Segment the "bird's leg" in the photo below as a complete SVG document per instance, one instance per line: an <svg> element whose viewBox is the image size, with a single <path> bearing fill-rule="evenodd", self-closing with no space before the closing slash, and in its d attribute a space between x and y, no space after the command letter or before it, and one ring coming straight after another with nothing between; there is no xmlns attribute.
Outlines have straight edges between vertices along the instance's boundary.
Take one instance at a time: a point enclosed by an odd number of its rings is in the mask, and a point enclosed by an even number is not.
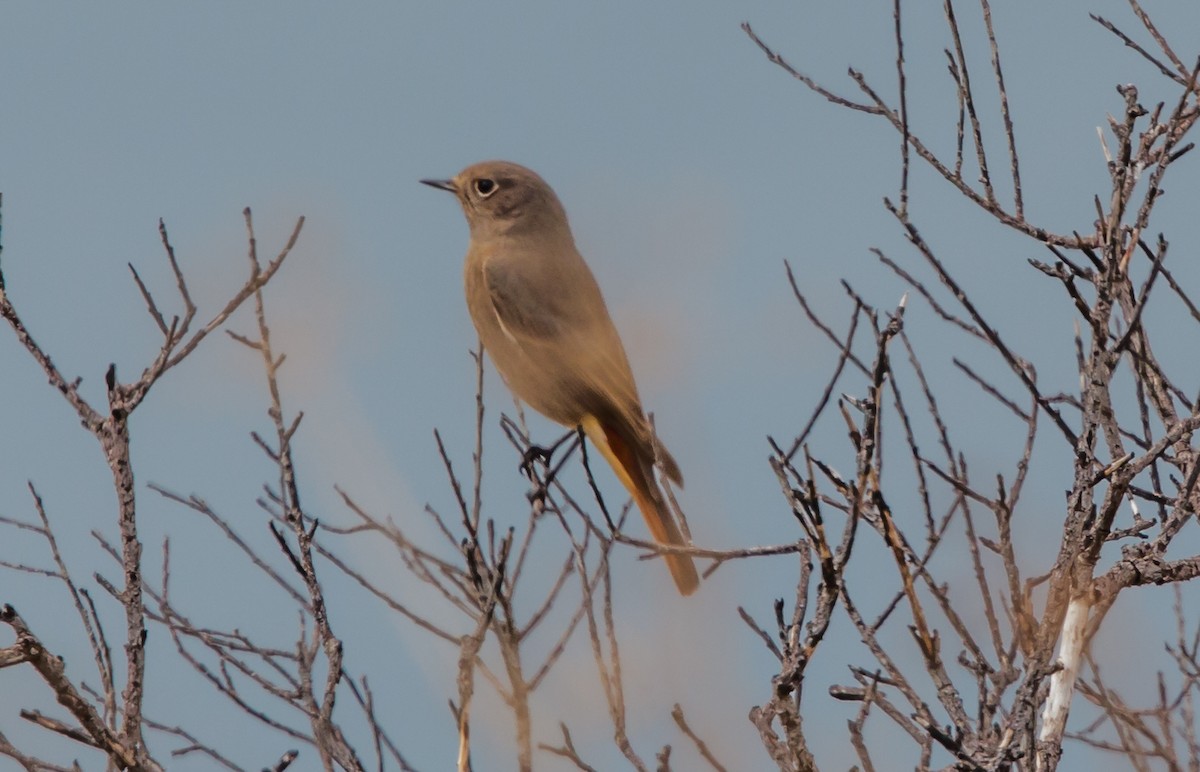
<svg viewBox="0 0 1200 772"><path fill-rule="evenodd" d="M533 462L538 459L544 467L548 468L554 452L567 440L576 434L576 430L572 429L556 441L548 448L534 444L530 444L523 453L519 468L532 482L533 478Z"/></svg>
<svg viewBox="0 0 1200 772"><path fill-rule="evenodd" d="M524 452L520 466L521 471L536 485L527 495L528 500L537 507L539 512L545 503L549 487L554 480L557 469L550 466L550 462L553 454L563 443L575 434L577 430L572 430L559 439L549 448L531 444ZM538 459L542 464L544 469L548 470L544 480L535 476L533 463Z"/></svg>
<svg viewBox="0 0 1200 772"><path fill-rule="evenodd" d="M548 466L552 455L552 451L540 445L532 444L524 450L519 466L519 470L532 481L534 474L533 463L540 460L543 466Z"/></svg>
<svg viewBox="0 0 1200 772"><path fill-rule="evenodd" d="M579 446L581 450L582 463L588 483L593 493L611 533L615 536L618 534L618 529L611 517L602 495L594 479L590 465L585 433L581 425L577 430L579 437Z"/></svg>

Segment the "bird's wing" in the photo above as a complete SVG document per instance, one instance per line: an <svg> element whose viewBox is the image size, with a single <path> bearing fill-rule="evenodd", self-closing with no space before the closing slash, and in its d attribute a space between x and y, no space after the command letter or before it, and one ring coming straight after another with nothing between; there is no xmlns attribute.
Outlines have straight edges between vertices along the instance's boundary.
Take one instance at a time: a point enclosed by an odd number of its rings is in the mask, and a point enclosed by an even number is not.
<svg viewBox="0 0 1200 772"><path fill-rule="evenodd" d="M491 260L483 265L483 276L493 310L503 332L517 345L549 342L568 334L571 323L580 321L570 318L571 309L563 303L560 295L529 281L517 265L504 261Z"/></svg>
<svg viewBox="0 0 1200 772"><path fill-rule="evenodd" d="M569 295L553 284L531 281L531 274L521 263L490 259L483 266L483 277L500 329L543 373L574 393L583 403L580 412L592 413L624 427L648 465L657 455L669 478L682 485L682 477L674 459L662 444L651 437L623 347L592 276L576 274Z"/></svg>

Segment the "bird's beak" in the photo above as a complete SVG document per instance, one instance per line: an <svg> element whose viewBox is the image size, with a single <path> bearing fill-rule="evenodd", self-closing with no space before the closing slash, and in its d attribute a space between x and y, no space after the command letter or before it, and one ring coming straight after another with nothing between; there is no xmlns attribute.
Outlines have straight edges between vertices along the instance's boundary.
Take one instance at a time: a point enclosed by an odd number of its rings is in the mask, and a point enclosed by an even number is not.
<svg viewBox="0 0 1200 772"><path fill-rule="evenodd" d="M432 179L421 179L421 183L432 187L451 192L456 194L458 189L453 180L445 179L446 180Z"/></svg>

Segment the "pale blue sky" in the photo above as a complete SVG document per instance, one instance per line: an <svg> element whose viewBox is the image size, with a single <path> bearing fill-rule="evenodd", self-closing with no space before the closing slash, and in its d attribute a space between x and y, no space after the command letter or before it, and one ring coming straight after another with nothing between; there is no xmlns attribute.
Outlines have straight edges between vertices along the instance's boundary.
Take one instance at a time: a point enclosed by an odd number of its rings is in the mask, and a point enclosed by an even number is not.
<svg viewBox="0 0 1200 772"><path fill-rule="evenodd" d="M891 308L905 290L867 252L873 246L920 270L880 202L898 189L898 137L879 120L831 106L771 65L737 26L744 19L801 70L852 96L847 66L859 68L889 97L895 92L889 3L838 3L383 3L7 4L0 12L0 190L4 195L3 265L9 292L36 338L97 402L110 360L128 381L154 356L158 337L125 267L132 262L162 299L173 288L155 231L160 216L208 314L245 278L243 206L254 208L261 251L273 254L299 214L308 218L299 246L267 296L278 345L287 351L285 406L307 413L298 453L309 507L339 518L334 483L414 529L426 502L448 512L453 503L431 435L439 427L461 471L471 463L474 340L459 285L467 231L454 200L416 183L491 157L533 166L557 189L628 346L644 399L689 480L681 499L701 545L734 546L789 541L798 535L767 463L767 434L789 441L809 416L834 357L803 318L784 279L787 258L818 309L843 327L850 309L837 280L846 277L872 303ZM629 653L633 741L647 759L666 741L685 751L667 713L678 700L732 769L767 768L767 759L745 714L768 696L773 661L735 616L740 602L766 623L774 596L791 597L795 568L787 559L728 566L694 599L675 598L661 568L622 551L618 591L630 601L622 629ZM1112 85L1133 80L1150 102L1163 86L1156 73L1086 16L1093 10L1132 30L1136 22L1117 0L1048 4L1023 0L995 8L1030 214L1054 230L1090 229L1093 195L1108 189L1096 127L1122 106ZM269 552L272 548L253 499L272 472L247 435L267 427L258 360L226 339L215 339L158 386L133 423L137 480L203 496ZM38 484L79 578L112 570L86 533L96 527L115 537L111 486L100 452L10 333L0 337L0 514L31 517L25 480ZM998 228L918 166L913 176L913 217L1006 335L1066 391L1072 384L1071 321L1057 286L1032 276L1024 261L1045 251ZM352 668L369 674L400 746L419 769L448 769L455 736L447 708L455 652L389 620L368 602L338 610ZM213 624L238 624L291 644L296 623L269 591L240 589L253 576L204 523L140 488L147 560L157 566L162 536L172 536L179 603ZM913 302L907 319L932 375L946 384L944 406L980 478L1011 472L1021 437L948 363L955 354L996 375L996 364ZM949 44L939 6L916 3L905 19L914 129L947 154L956 108L941 49ZM148 703L158 719L190 726L250 768L268 763L292 742L259 730L185 676L171 689L160 680ZM809 683L805 701L815 745L832 770L853 764L843 734L853 707L826 698L827 683L847 681L843 651L856 640L842 620ZM602 708L581 706L571 686L595 677L583 640L542 709L543 742L563 710L599 767L616 764ZM91 675L56 586L5 572L0 591L73 667ZM523 484L495 422L512 405L493 371L488 373L488 484L497 523L524 522ZM1064 487L1058 446L1047 444L1046 473L1032 480L1021 525L1031 572L1053 554ZM1158 220L1181 250L1176 274L1197 277L1182 255L1197 243L1195 163L1172 178ZM49 705L39 682L11 668L0 675L0 731L40 749L53 746L16 716L15 704ZM512 769L509 725L502 719L476 728L483 769ZM1196 3L1150 9L1184 54L1200 20ZM1126 627L1148 629L1140 645L1155 651L1170 632L1158 610L1125 603ZM842 428L829 420L812 442L833 464L850 465ZM151 666L166 680L181 673L162 631L151 628ZM383 549L362 548L356 557L401 588L408 579ZM975 36L977 77L986 91L987 54ZM557 437L557 428L534 418L538 439ZM964 25L980 30L974 10L961 9ZM319 768L309 751L292 768ZM998 140L994 108L982 115ZM543 755L538 768L565 768ZM1119 650L1119 635L1098 644Z"/></svg>

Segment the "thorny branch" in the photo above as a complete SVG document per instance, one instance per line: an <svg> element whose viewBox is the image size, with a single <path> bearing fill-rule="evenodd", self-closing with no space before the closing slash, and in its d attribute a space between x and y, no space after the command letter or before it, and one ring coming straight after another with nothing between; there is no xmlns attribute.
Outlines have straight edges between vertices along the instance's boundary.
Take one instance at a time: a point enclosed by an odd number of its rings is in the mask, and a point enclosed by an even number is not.
<svg viewBox="0 0 1200 772"><path fill-rule="evenodd" d="M997 359L1023 394L1016 395L977 364L956 357L953 364L1020 426L1026 438L1012 474L993 474L993 486L975 480L951 434L972 429L946 421L918 350L901 331L910 360L907 373L883 355L886 339L873 308L853 291L853 321L845 337L815 315L792 278L793 290L807 316L836 349L834 375L791 448L774 443L773 465L806 539L792 618L785 621L782 600L776 603L776 635L742 615L781 663L769 703L750 714L769 754L781 770L816 769L799 711L804 673L837 605L847 613L874 664L850 667L856 685L835 687L831 696L862 705L848 729L862 768L874 768L864 726L878 712L912 737L917 768L1053 770L1068 736L1123 754L1139 768L1151 758L1168 758L1166 735L1123 706L1098 678L1079 687L1107 711L1116 739L1101 739L1099 724L1082 733L1066 732L1067 717L1089 642L1123 590L1141 585L1178 584L1200 575L1200 557L1169 553L1196 510L1200 464L1190 440L1200 424L1199 400L1176 384L1178 365L1151 347L1150 301L1167 302L1153 287L1165 281L1190 319L1200 320L1196 304L1167 267L1167 240L1144 241L1167 172L1193 148L1186 138L1200 114L1200 63L1187 67L1136 0L1129 5L1153 44L1145 47L1108 20L1092 17L1158 68L1178 95L1168 104L1144 107L1135 86L1119 86L1123 112L1111 120L1104 147L1111 184L1092 229L1047 226L1025 204L1018 145L1020 118L1012 113L1001 62L1001 43L988 0L978 3L983 43L976 43L954 1L945 0L949 70L958 106L957 143L949 155L936 150L912 128L907 92L914 49L904 39L900 2L893 7L898 95L892 100L853 68L849 77L867 99L857 103L805 76L745 24L742 28L770 60L832 103L885 119L902 137L900 204L884 202L940 291L920 279L921 270L874 250L882 264L922 298L939 318ZM1031 361L973 299L968 285L912 220L908 188L910 153L995 220L1051 250L1056 263L1028 262L1065 288L1064 299L1080 318L1075 350L1080 388L1077 396L1048 390ZM1019 503L1035 452L1054 452L1038 430L1046 418L1057 431L1057 449L1074 471L1062 517L1063 537L1053 562L1030 577L1016 537L1023 527ZM894 598L873 621L860 606L866 594L853 578L847 537L832 547L824 530L828 509L869 526L896 565ZM844 479L807 447L837 385L864 377L869 397L837 403L856 459L855 475ZM989 50L996 105L1001 118L1013 205L1004 205L997 191L978 75L970 71L973 44ZM885 474L880 429L885 408L900 425L913 468L924 533L888 502L913 500ZM959 589L938 578L930 559L945 546L954 523L964 532L977 598L969 615ZM875 366L867 367L854 333L866 321L876 333ZM1162 697L1156 721L1191 697L1191 678L1174 698ZM924 400L924 418L904 395L914 379ZM1196 734L1190 715L1168 733L1188 739ZM905 618L906 637L889 636L889 619ZM1145 503L1158 508L1156 521L1141 517ZM925 453L929 431L941 458ZM973 154L977 182L963 172ZM889 405L878 397L884 383L892 395ZM903 637L915 645L916 663L906 651ZM1136 401L1125 397L1128 382L1135 384ZM1159 326L1157 339L1176 334ZM939 516L934 501L949 501Z"/></svg>
<svg viewBox="0 0 1200 772"><path fill-rule="evenodd" d="M119 547L114 553L124 580L122 588L102 580L102 585L123 608L125 619L124 653L125 661L124 686L118 708L114 672L116 666L92 598L76 585L61 558L40 496L31 487L42 526L28 526L5 518L4 525L31 528L47 540L56 569L40 571L65 583L88 638L99 671L103 693L97 697L104 710L100 721L90 701L80 696L60 666L54 670L44 665L57 659L45 652L13 610L2 620L14 628L27 655L79 725L79 729L41 716L36 722L103 751L115 765L125 769L160 769L159 763L152 758L143 734L143 703L145 695L145 648L147 637L142 552L138 529L134 476L130 456L129 418L162 376L188 356L213 331L221 326L250 296L260 292L281 267L296 242L303 223L302 217L281 252L265 266L254 261L249 279L205 326L192 332L191 324L197 311L164 226L160 221L160 234L185 312L167 323L155 299L132 267L134 280L163 339L157 355L136 381L120 383L114 364L105 373L107 405L102 414L77 391L82 379L68 381L28 330L9 295L0 270L0 316L8 322L18 340L79 417L84 428L98 439L111 474L117 500ZM248 209L243 213L249 228L252 219ZM38 657L28 656L31 651L43 651Z"/></svg>

